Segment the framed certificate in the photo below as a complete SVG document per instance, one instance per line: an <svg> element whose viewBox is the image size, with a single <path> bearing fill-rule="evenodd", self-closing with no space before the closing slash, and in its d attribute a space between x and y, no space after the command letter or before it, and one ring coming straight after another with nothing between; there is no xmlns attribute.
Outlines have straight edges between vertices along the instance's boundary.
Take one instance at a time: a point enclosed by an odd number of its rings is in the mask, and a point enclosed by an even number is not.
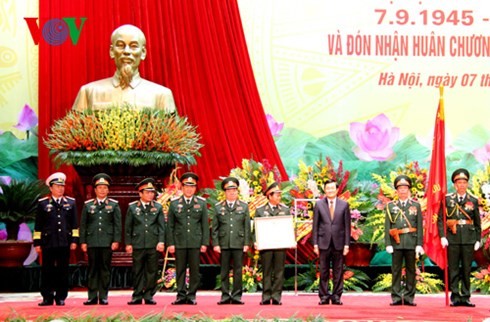
<svg viewBox="0 0 490 322"><path fill-rule="evenodd" d="M290 248L296 247L296 241L294 229L293 216L273 216L269 217L255 217L254 219L256 242L258 246L258 250L260 250Z"/></svg>

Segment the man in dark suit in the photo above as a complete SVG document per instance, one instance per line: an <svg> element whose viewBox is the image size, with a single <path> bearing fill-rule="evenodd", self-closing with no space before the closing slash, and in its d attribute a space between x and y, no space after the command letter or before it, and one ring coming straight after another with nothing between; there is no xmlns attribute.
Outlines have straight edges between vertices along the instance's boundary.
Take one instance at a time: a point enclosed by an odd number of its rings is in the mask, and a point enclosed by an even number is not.
<svg viewBox="0 0 490 322"><path fill-rule="evenodd" d="M108 304L108 292L110 283L112 252L118 249L122 236L121 211L117 200L108 198L109 188L111 181L110 176L104 173L99 173L93 177L92 183L94 187L96 198L92 199L86 201L83 208L80 225L80 242L82 251L87 253L88 257L88 300L83 303L85 305Z"/></svg>
<svg viewBox="0 0 490 322"><path fill-rule="evenodd" d="M38 304L40 306L46 306L53 305L54 300L58 306L64 306L66 298L68 294L69 280L69 264L70 250L75 250L77 246L79 235L77 213L75 200L64 195L66 176L64 173L58 172L49 176L46 180L46 184L52 193L48 196L38 200L38 204L33 237L34 246L37 253L42 256L41 281L40 287L43 301Z"/></svg>
<svg viewBox="0 0 490 322"><path fill-rule="evenodd" d="M239 181L233 177L228 177L222 181L221 187L225 192L225 200L214 205L214 215L212 223L212 242L214 251L221 254L221 269L220 273L221 283L221 299L217 304L244 304L241 299L242 295L242 276L243 254L247 252L249 248L250 238L250 218L248 206L245 202L238 200L238 193ZM231 265L233 261L233 286L230 293L229 273Z"/></svg>
<svg viewBox="0 0 490 322"><path fill-rule="evenodd" d="M423 237L423 230L422 225L423 219L420 204L410 198L411 179L405 175L400 175L395 178L394 183L398 198L388 203L385 212L385 241L387 253L392 254L392 288L391 295L392 301L390 305L395 306L400 305L417 306L414 302L414 298L416 290L416 257L425 253L422 247ZM406 280L404 290L402 290L402 274L403 262L405 262Z"/></svg>
<svg viewBox="0 0 490 322"><path fill-rule="evenodd" d="M446 195L446 212L442 213L442 206L438 218L438 230L441 237L441 244L443 248L448 247L447 253L449 278L449 285L451 292L451 306L460 306L473 307L476 305L470 302L471 291L470 276L474 252L480 248L481 244L481 222L478 203L478 199L467 192L468 187L469 173L466 169L458 169L452 173L452 179L456 192ZM446 224L444 228L444 215Z"/></svg>
<svg viewBox="0 0 490 322"><path fill-rule="evenodd" d="M286 249L268 249L266 250L261 250L260 255L263 272L263 288L261 305L268 305L272 303L274 305L281 305L281 297L284 279L284 271L286 256ZM284 216L291 216L290 211L288 207L281 203L282 192L277 182L273 182L265 191L264 194L268 199L268 203L256 209L255 217Z"/></svg>
<svg viewBox="0 0 490 322"><path fill-rule="evenodd" d="M181 176L180 181L182 185L183 195L171 201L168 212L166 228L168 251L175 254L176 266L177 296L176 300L172 303L173 305L188 304L196 305L196 294L200 279L199 271L200 257L200 253L205 253L209 242L209 226L206 199L195 195L198 181L198 177L195 173L187 172ZM188 266L189 268L189 287L186 286L186 272Z"/></svg>
<svg viewBox="0 0 490 322"><path fill-rule="evenodd" d="M148 306L157 304L153 297L157 290L158 270L158 261L160 254L164 251L165 233L165 222L162 205L154 201L156 191L154 179L148 178L141 181L137 186L140 195L140 199L129 204L126 217L125 232L126 252L132 254L133 265L132 270L134 289L131 300L127 304L132 305L142 304L143 299Z"/></svg>
<svg viewBox="0 0 490 322"><path fill-rule="evenodd" d="M320 260L320 282L319 289L320 305L325 305L331 303L335 305L342 305L341 298L343 290L343 272L344 256L348 255L351 235L351 215L349 206L346 201L337 198L338 189L337 184L334 180L328 180L325 184L324 189L326 197L318 201L314 208L312 239L314 249L314 253L318 255ZM333 288L331 292L328 288L331 264L332 264L333 278Z"/></svg>

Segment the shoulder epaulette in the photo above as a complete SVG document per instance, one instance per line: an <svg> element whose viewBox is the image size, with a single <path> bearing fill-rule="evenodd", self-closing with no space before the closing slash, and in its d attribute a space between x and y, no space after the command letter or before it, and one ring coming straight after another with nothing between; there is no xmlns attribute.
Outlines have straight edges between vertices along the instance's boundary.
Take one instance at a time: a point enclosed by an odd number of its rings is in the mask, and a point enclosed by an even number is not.
<svg viewBox="0 0 490 322"><path fill-rule="evenodd" d="M159 201L155 200L153 200L154 203L160 205L162 205Z"/></svg>
<svg viewBox="0 0 490 322"><path fill-rule="evenodd" d="M448 193L447 192L446 197L449 197L455 194L453 193Z"/></svg>
<svg viewBox="0 0 490 322"><path fill-rule="evenodd" d="M265 205L262 205L256 208L256 210L262 208L266 207L267 204L263 204Z"/></svg>
<svg viewBox="0 0 490 322"><path fill-rule="evenodd" d="M467 194L478 200L479 198L479 197L474 195L474 194L470 192L466 192L469 193Z"/></svg>
<svg viewBox="0 0 490 322"><path fill-rule="evenodd" d="M39 199L37 200L39 201L43 201L47 199L49 199L49 197L47 196Z"/></svg>
<svg viewBox="0 0 490 322"><path fill-rule="evenodd" d="M201 196L196 196L196 198L202 200L202 201L206 201L206 198L205 198Z"/></svg>
<svg viewBox="0 0 490 322"><path fill-rule="evenodd" d="M215 202L215 206L218 206L220 204L224 204L225 201L220 201L216 203Z"/></svg>
<svg viewBox="0 0 490 322"><path fill-rule="evenodd" d="M119 203L118 200L110 198L107 199L112 202Z"/></svg>
<svg viewBox="0 0 490 322"><path fill-rule="evenodd" d="M284 207L289 208L288 206L283 203L280 203L280 205Z"/></svg>
<svg viewBox="0 0 490 322"><path fill-rule="evenodd" d="M86 201L85 200L85 204L87 204L94 201L94 199L90 199Z"/></svg>
<svg viewBox="0 0 490 322"><path fill-rule="evenodd" d="M74 202L75 198L68 196L66 196L64 197L70 200L73 200Z"/></svg>
<svg viewBox="0 0 490 322"><path fill-rule="evenodd" d="M131 202L127 205L132 205L138 203L138 200Z"/></svg>
<svg viewBox="0 0 490 322"><path fill-rule="evenodd" d="M175 201L179 199L181 197L179 196L175 196L171 198L170 201Z"/></svg>

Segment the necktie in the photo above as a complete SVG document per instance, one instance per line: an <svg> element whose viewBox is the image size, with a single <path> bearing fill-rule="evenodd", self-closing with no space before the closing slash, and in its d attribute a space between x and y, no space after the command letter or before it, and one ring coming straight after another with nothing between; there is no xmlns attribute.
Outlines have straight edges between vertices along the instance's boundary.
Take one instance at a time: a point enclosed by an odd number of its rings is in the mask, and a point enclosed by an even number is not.
<svg viewBox="0 0 490 322"><path fill-rule="evenodd" d="M273 206L272 208L274 212L277 211L278 207L277 206Z"/></svg>
<svg viewBox="0 0 490 322"><path fill-rule="evenodd" d="M229 208L233 208L233 203L228 203Z"/></svg>
<svg viewBox="0 0 490 322"><path fill-rule="evenodd" d="M405 208L406 204L406 203L404 200L402 203L402 208Z"/></svg>
<svg viewBox="0 0 490 322"><path fill-rule="evenodd" d="M459 196L459 203L461 204L463 201L463 197L461 196Z"/></svg>
<svg viewBox="0 0 490 322"><path fill-rule="evenodd" d="M57 206L61 206L61 199L56 199L56 202Z"/></svg>
<svg viewBox="0 0 490 322"><path fill-rule="evenodd" d="M333 220L334 216L334 203L333 201L329 201L329 207L331 219Z"/></svg>
<svg viewBox="0 0 490 322"><path fill-rule="evenodd" d="M186 199L186 204L189 205L190 204L190 200L188 199Z"/></svg>

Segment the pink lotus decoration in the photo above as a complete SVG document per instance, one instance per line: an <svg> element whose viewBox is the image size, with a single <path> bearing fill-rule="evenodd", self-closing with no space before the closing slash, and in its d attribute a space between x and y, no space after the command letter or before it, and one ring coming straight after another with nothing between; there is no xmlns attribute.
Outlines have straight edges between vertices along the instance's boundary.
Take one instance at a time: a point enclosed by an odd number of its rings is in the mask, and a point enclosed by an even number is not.
<svg viewBox="0 0 490 322"><path fill-rule="evenodd" d="M385 161L394 155L393 147L399 138L399 128L393 126L390 120L383 113L364 123L354 122L350 124L350 131L349 133L351 138L357 146L353 150L356 156L360 159L366 161L371 161L375 160L380 161Z"/></svg>
<svg viewBox="0 0 490 322"><path fill-rule="evenodd" d="M490 140L489 142L479 149L474 150L473 153L473 154L478 161L483 164L487 164L490 160Z"/></svg>
<svg viewBox="0 0 490 322"><path fill-rule="evenodd" d="M280 123L276 121L272 115L268 114L266 114L267 121L272 135L274 137L279 137L282 130L284 126L284 123Z"/></svg>

